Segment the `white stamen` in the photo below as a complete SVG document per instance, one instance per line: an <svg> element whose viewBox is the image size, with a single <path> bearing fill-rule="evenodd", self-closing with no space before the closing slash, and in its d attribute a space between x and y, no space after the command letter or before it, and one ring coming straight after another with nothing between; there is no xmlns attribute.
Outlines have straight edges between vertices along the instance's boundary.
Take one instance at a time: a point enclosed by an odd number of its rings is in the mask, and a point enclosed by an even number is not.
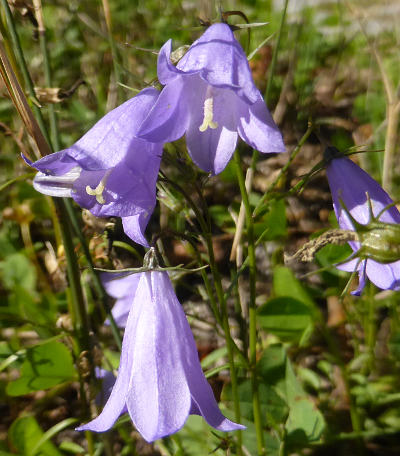
<svg viewBox="0 0 400 456"><path fill-rule="evenodd" d="M96 197L96 201L100 204L105 204L105 200L103 196L103 193L105 189L106 183L110 174L112 170L108 170L103 177L99 183L94 189L88 185L86 187L86 191L88 195L94 196Z"/></svg>
<svg viewBox="0 0 400 456"><path fill-rule="evenodd" d="M207 130L207 128L215 129L218 127L218 123L214 121L213 120L213 108L214 100L212 94L212 89L209 85L206 92L206 97L204 103L204 116L202 125L199 128L200 132L203 132Z"/></svg>

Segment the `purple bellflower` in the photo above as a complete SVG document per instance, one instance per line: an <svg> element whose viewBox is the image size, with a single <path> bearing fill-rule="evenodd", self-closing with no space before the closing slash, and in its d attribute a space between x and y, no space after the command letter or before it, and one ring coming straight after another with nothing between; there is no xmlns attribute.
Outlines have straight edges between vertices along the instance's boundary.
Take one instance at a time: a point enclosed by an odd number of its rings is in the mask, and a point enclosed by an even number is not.
<svg viewBox="0 0 400 456"><path fill-rule="evenodd" d="M28 164L40 171L34 178L33 186L40 192L52 196L71 197L81 206L87 209L94 215L100 217L117 216L121 217L126 234L139 244L148 245L143 233L156 204L156 184L162 152L162 143L152 143L137 138L136 134L139 126L157 99L160 92L153 88L146 88L136 96L110 112L97 122L85 135L69 148L49 155L33 163L24 157Z"/></svg>
<svg viewBox="0 0 400 456"><path fill-rule="evenodd" d="M328 148L328 154L333 152L335 158L331 158L327 167L327 175L332 195L334 209L340 228L346 230L356 230L346 211L351 214L355 221L362 225L367 225L371 222L370 218L370 204L374 218L379 217L379 221L392 224L400 224L400 214L396 207L385 208L393 203L391 198L373 178L348 158L343 156L336 158L338 152L333 148ZM351 294L360 295L366 283L366 276L378 287L382 289L400 290L400 261L384 264L370 258L361 260L354 258L349 261L336 267L352 273L356 268L359 274L359 287ZM355 253L360 249L360 242L348 242ZM342 201L346 209L344 210L340 201Z"/></svg>
<svg viewBox="0 0 400 456"><path fill-rule="evenodd" d="M226 419L219 409L211 388L202 371L194 339L181 305L177 299L167 272L163 271L153 271L136 274L139 278L138 283L136 277L129 276L136 288L126 325L117 379L109 399L100 415L92 421L76 429L103 432L110 429L126 407L134 425L146 441L151 442L180 430L190 414L202 415L208 424L220 431L234 431L245 427Z"/></svg>
<svg viewBox="0 0 400 456"><path fill-rule="evenodd" d="M227 24L218 23L209 27L199 39L194 42L175 67L171 62L171 40L164 44L158 56L158 79L164 86L159 98L140 128L138 136L153 142L171 142L186 134L186 142L189 154L195 163L206 172L217 174L225 168L235 149L238 135L253 148L266 153L285 151L282 136L270 114L259 91L254 83L245 53Z"/></svg>

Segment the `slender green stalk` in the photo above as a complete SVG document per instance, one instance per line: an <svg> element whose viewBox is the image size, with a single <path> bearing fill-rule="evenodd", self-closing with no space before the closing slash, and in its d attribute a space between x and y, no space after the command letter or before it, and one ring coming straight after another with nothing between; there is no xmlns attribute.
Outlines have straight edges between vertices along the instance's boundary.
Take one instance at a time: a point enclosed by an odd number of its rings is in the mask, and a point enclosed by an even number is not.
<svg viewBox="0 0 400 456"><path fill-rule="evenodd" d="M278 34L276 46L275 46L272 60L264 99L268 105L270 89L276 65L278 52L280 45L283 27L285 22L287 8L289 0L285 0L284 9L282 13ZM259 152L254 149L253 151L251 164L247 172L246 180L248 180L248 184L249 192L252 186L253 178L256 167L259 157ZM233 258L234 251L236 245L240 243L241 233L240 228L235 237L231 254L231 261ZM239 221L243 220L243 213L245 209L242 202L239 213L238 220Z"/></svg>
<svg viewBox="0 0 400 456"><path fill-rule="evenodd" d="M206 238L210 263L210 268L213 274L214 284L216 290L219 303L223 329L228 353L228 360L230 368L230 373L232 388L232 394L234 405L235 419L239 424L241 420L241 414L239 397L238 392L238 383L234 357L234 344L231 336L228 315L227 302L225 298L220 274L215 260L212 242L212 237L210 232L205 233ZM237 437L237 455L242 456L243 455L242 446L242 431L236 431Z"/></svg>
<svg viewBox="0 0 400 456"><path fill-rule="evenodd" d="M232 388L232 395L234 404L235 420L240 423L241 417L240 404L238 392L238 384L234 358L235 351L242 354L231 337L228 315L227 303L223 289L222 282L218 267L215 260L214 252L212 242L212 237L210 219L208 212L206 212L206 220L202 212L185 190L177 183L165 178L165 181L179 191L183 195L195 214L205 240L209 258L210 268L212 275L219 305L219 309L215 309L216 320L219 322L223 329L227 348ZM243 456L242 443L242 435L241 431L236 431L237 437L238 455ZM208 278L205 283L208 291L210 292ZM207 206L203 203L203 210L207 211ZM202 196L200 190L198 195Z"/></svg>
<svg viewBox="0 0 400 456"><path fill-rule="evenodd" d="M112 20L110 8L108 0L102 0L103 9L105 17L108 35L109 44L110 44L111 51L113 62L114 71L118 93L118 97L122 98L122 89L119 83L122 82L120 66L118 59L117 47L116 46L115 41L113 37L113 33ZM123 101L121 99L118 101Z"/></svg>
<svg viewBox="0 0 400 456"><path fill-rule="evenodd" d="M245 209L248 244L249 272L249 279L250 297L248 305L249 325L249 358L251 379L253 410L257 441L257 451L260 456L265 454L265 446L259 396L258 382L256 370L256 353L257 335L256 312L256 264L254 234L254 227L251 208L245 184L245 180L241 166L240 153L236 150L234 154L234 158L236 166L237 176L242 199Z"/></svg>
<svg viewBox="0 0 400 456"><path fill-rule="evenodd" d="M267 190L257 204L253 212L254 219L262 211L263 207L282 177L286 172L289 167L298 154L312 132L313 128L313 124L309 123L307 130L293 151L292 151L288 161L285 165L280 171L278 175L274 181Z"/></svg>
<svg viewBox="0 0 400 456"><path fill-rule="evenodd" d="M391 192L393 184L393 172L396 153L398 131L399 119L400 117L398 109L396 109L396 104L397 102L389 100L387 107L387 127L385 141L385 149L383 166L382 185L386 191Z"/></svg>
<svg viewBox="0 0 400 456"><path fill-rule="evenodd" d="M279 28L276 45L273 52L268 80L264 97L266 103L268 104L269 100L269 97L276 66L278 53L280 46L282 34L283 27L285 22L287 9L289 0L285 0L284 9L283 9Z"/></svg>
<svg viewBox="0 0 400 456"><path fill-rule="evenodd" d="M376 333L375 303L373 290L373 286L370 282L368 285L367 295L368 309L366 331L366 344L368 348L368 368L370 374L373 369L375 357L374 356Z"/></svg>
<svg viewBox="0 0 400 456"><path fill-rule="evenodd" d="M98 274L95 270L95 267L86 241L79 226L74 210L70 201L66 200L65 205L72 227L79 240L88 264L89 270L91 274L95 290L101 301L110 323L110 327L115 341L119 349L123 348L120 333L108 304L107 299L107 295Z"/></svg>
<svg viewBox="0 0 400 456"><path fill-rule="evenodd" d="M75 253L74 246L70 229L70 224L66 224L61 230L64 247L67 263L67 271L72 298L72 311L74 319L74 325L80 344L80 349L86 350L90 347L89 340L89 322L86 310L86 306L83 295L80 279L80 274L79 267ZM61 220L69 220L65 206L64 201L55 199L57 214Z"/></svg>
<svg viewBox="0 0 400 456"><path fill-rule="evenodd" d="M67 273L69 281L69 304L71 316L77 340L76 353L78 355L83 352L87 353L91 362L91 350L89 321L80 281L80 274L78 262L75 254L73 241L64 200L55 198L54 204L58 218L61 221L59 225L67 262ZM1 4L5 12L7 21L8 29L16 57L25 81L25 84L31 99L35 99L35 95L34 86L27 66L11 12L6 0L1 0ZM51 144L41 111L34 103L33 107L36 117L37 122L43 135L47 141L47 144L44 143L45 150L39 150L43 154L48 153L51 148ZM80 389L82 400L82 413L85 417L89 408L85 390L83 377L81 375L80 380ZM91 375L93 376L93 363L90 362Z"/></svg>
<svg viewBox="0 0 400 456"><path fill-rule="evenodd" d="M46 87L52 88L52 80L50 63L47 45L46 29L45 27L42 8L42 4L41 0L32 0L35 8L35 14L38 25L39 42L44 64L44 74ZM60 143L57 122L57 118L54 106L53 104L49 103L48 108L51 139L51 144L54 150L60 150Z"/></svg>
<svg viewBox="0 0 400 456"><path fill-rule="evenodd" d="M345 387L346 393L349 399L350 418L352 425L353 432L356 434L362 433L362 425L361 418L358 412L357 406L351 392L350 383L348 374L346 366L342 358L340 351L336 342L333 338L328 327L326 325L325 321L321 319L321 324L318 328L321 330L322 334L326 341L330 350L334 357L336 362L340 369L344 383ZM359 455L363 454L363 448L362 441L360 437L358 437L357 450Z"/></svg>
<svg viewBox="0 0 400 456"><path fill-rule="evenodd" d="M22 73L26 87L32 100L36 100L37 104L33 102L32 106L34 113L40 128L48 143L50 144L49 138L43 117L37 101L33 83L29 73L28 69L14 22L14 20L9 6L7 0L0 0L5 13L9 33L19 67L19 69Z"/></svg>
<svg viewBox="0 0 400 456"><path fill-rule="evenodd" d="M289 0L285 0L284 9L283 9L280 23L278 33L276 44L274 48L273 54L270 67L269 72L266 89L264 97L266 104L268 105L270 93L272 85L273 78L275 73L277 58L280 46L283 28L285 22L287 9L288 4ZM252 159L251 168L254 172L259 156L259 152L254 149Z"/></svg>

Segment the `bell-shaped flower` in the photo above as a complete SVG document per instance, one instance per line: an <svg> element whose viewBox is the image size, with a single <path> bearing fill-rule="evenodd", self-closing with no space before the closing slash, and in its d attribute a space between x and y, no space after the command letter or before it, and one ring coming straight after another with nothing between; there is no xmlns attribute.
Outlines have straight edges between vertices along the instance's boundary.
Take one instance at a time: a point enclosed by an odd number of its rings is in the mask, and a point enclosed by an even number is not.
<svg viewBox="0 0 400 456"><path fill-rule="evenodd" d="M195 342L191 330L181 306L175 294L167 272L163 271L152 271L138 274L139 278L126 325L117 379L109 399L100 415L92 421L79 427L78 430L89 430L97 432L104 432L111 428L126 407L134 425L146 441L151 442L180 430L191 413L201 415L209 425L220 431L232 431L245 428L225 418L219 409L211 388L202 371Z"/></svg>
<svg viewBox="0 0 400 456"><path fill-rule="evenodd" d="M340 228L347 230L357 230L350 217L361 225L369 225L372 221L370 212L372 209L373 218L389 224L400 224L400 214L389 196L378 183L363 170L348 158L338 155L338 151L333 148L328 148L327 153L329 161L326 171L332 195L334 209ZM360 295L366 283L367 276L378 288L385 289L400 290L400 261L388 263L379 262L371 258L360 260L355 253L353 259L336 267L349 272L357 270L359 274L359 287L351 294ZM364 248L356 241L349 243L354 252Z"/></svg>
<svg viewBox="0 0 400 456"><path fill-rule="evenodd" d="M156 184L162 152L162 144L137 138L136 134L139 126L158 98L159 92L153 88L147 88L100 119L85 135L69 148L49 155L33 163L24 157L28 164L40 171L34 178L33 186L40 192L52 196L71 197L81 206L87 209L94 215L100 217L117 216L121 217L126 234L139 244L148 245L143 233L156 204Z"/></svg>
<svg viewBox="0 0 400 456"><path fill-rule="evenodd" d="M199 39L194 42L175 67L171 62L171 39L160 50L158 61L158 79L165 86L151 111L140 127L139 136L153 142L168 142L176 140L186 133L186 142L189 153L194 162L204 171L217 174L225 168L235 149L238 135L253 148L266 153L285 151L282 136L270 114L259 91L254 83L245 53L228 25L224 23L218 23L209 27Z"/></svg>

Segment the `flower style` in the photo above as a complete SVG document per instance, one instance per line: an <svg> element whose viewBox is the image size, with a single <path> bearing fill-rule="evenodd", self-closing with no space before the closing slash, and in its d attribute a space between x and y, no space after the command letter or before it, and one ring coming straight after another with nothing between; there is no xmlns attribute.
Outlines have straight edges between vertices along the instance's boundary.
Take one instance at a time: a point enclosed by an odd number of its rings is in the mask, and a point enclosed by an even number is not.
<svg viewBox="0 0 400 456"><path fill-rule="evenodd" d="M28 164L40 171L34 178L34 188L40 192L52 196L71 197L81 206L88 209L92 214L99 217L121 216L125 233L139 244L148 245L143 233L156 203L156 184L162 152L162 143L150 143L136 137L138 127L158 98L159 92L153 88L146 88L136 96L110 112L101 119L80 139L72 147L47 156L33 163L24 157Z"/></svg>
<svg viewBox="0 0 400 456"><path fill-rule="evenodd" d="M177 299L168 275L165 271L153 271L137 274L139 278L127 321L123 340L120 364L117 379L109 399L100 415L92 421L80 427L76 430L89 430L97 432L108 431L126 407L136 428L146 441L150 442L176 432L183 426L189 414L201 414L208 424L221 431L231 431L245 428L225 418L220 411L213 395L212 390L202 372L194 339L181 305Z"/></svg>
<svg viewBox="0 0 400 456"><path fill-rule="evenodd" d="M189 49L175 67L171 62L171 39L160 50L158 61L158 77L160 82L165 85L158 100L141 126L137 135L152 142L168 142L176 140L186 133L186 142L189 153L194 162L205 171L217 174L225 168L235 149L238 135L253 148L266 153L285 151L282 136L271 116L258 89L254 83L245 53L227 24L218 23L209 27L206 31Z"/></svg>
<svg viewBox="0 0 400 456"><path fill-rule="evenodd" d="M394 202L377 182L347 157L333 157L327 167L327 175L332 195L334 209L340 228L347 230L356 230L342 206L340 199L347 210L356 221L362 225L367 225L371 222L369 205L372 205L372 212L375 218L379 216L379 221L392 224L400 224L400 213L395 206L386 208ZM400 261L384 264L370 258L360 261L357 257L336 267L342 270L352 272L357 268L359 275L359 287L351 294L360 295L365 285L367 276L378 288L396 290L400 289ZM355 253L360 249L360 242L348 242Z"/></svg>

